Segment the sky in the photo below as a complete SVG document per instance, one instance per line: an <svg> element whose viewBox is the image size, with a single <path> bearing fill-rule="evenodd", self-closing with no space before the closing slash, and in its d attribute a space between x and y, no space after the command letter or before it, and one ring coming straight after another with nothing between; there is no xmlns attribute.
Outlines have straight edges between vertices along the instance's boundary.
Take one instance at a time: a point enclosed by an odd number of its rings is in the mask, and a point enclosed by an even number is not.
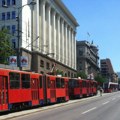
<svg viewBox="0 0 120 120"><path fill-rule="evenodd" d="M77 29L76 39L79 40L86 40L90 42L90 44L93 40L94 45L98 46L99 50L99 55L100 59L104 59L109 58L111 61L114 71L115 72L120 72L120 52L119 54L120 48L120 0L62 0L65 5L73 15L76 19L79 24L79 26ZM89 37L87 33L91 34L90 35Z"/></svg>

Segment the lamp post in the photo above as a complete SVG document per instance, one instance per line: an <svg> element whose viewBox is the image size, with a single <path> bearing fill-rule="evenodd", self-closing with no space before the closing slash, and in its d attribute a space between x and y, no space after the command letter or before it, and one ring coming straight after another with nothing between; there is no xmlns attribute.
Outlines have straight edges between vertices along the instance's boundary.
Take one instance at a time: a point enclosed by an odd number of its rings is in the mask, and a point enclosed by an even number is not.
<svg viewBox="0 0 120 120"><path fill-rule="evenodd" d="M17 18L18 25L17 23L18 27L17 25L18 29L17 32L18 30L18 37L17 35L18 41L18 45L17 58L17 65L19 68L20 69L21 69L20 64L20 53L21 55L20 50L20 14L22 10L22 8L28 5L35 5L37 3L33 0L28 4L26 4L22 6L17 8L18 9L18 13L16 18ZM32 17L32 19L33 19L33 18ZM33 25L33 22L32 23Z"/></svg>
<svg viewBox="0 0 120 120"><path fill-rule="evenodd" d="M17 39L19 40L17 42L18 44L17 44L17 48L19 48L17 49L17 65L19 67L19 69L21 69L21 66L20 66L20 14L22 12L22 8L28 5L31 5L34 6L37 3L33 0L31 2L22 6L16 8L17 9L17 17L16 17L17 20L16 21L17 21ZM4 5L1 7L8 8L8 6L7 5ZM32 21L32 24L33 24L33 21ZM31 18L32 20L33 18ZM33 16L32 17L33 17ZM32 39L32 38L31 39Z"/></svg>

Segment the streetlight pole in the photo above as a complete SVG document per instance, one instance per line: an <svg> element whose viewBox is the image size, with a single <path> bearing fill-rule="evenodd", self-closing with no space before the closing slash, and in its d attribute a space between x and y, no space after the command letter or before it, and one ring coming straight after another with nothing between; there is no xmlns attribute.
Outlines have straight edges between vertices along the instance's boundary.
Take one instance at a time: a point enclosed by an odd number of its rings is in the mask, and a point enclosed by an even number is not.
<svg viewBox="0 0 120 120"><path fill-rule="evenodd" d="M19 68L20 69L21 69L20 60L20 53L21 55L20 46L20 14L22 10L22 8L28 5L32 5L32 6L36 4L37 3L33 0L28 4L26 4L22 6L17 8L18 9L18 13L16 19L17 17L17 22L18 22L17 26L18 30L17 29L18 34L17 39L18 37L18 44L17 57L17 65ZM33 18L32 17L32 19L33 19Z"/></svg>

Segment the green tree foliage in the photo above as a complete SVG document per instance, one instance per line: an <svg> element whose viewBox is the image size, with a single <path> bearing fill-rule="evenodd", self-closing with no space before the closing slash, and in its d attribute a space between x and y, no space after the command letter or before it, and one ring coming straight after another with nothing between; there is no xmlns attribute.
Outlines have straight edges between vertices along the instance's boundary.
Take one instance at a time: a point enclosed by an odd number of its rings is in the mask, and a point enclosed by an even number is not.
<svg viewBox="0 0 120 120"><path fill-rule="evenodd" d="M85 72L78 72L77 75L77 77L81 77L83 79L87 79L87 74L86 76Z"/></svg>
<svg viewBox="0 0 120 120"><path fill-rule="evenodd" d="M95 78L96 81L101 85L103 85L104 82L106 82L106 78L100 75L97 75Z"/></svg>
<svg viewBox="0 0 120 120"><path fill-rule="evenodd" d="M8 30L7 29L4 29L0 30L0 63L3 64L8 64L8 60L9 56L16 54L15 53L15 52L12 48L10 43L10 39L11 37L9 33L8 35Z"/></svg>
<svg viewBox="0 0 120 120"><path fill-rule="evenodd" d="M56 71L57 76L58 75L64 76L63 71L58 69Z"/></svg>

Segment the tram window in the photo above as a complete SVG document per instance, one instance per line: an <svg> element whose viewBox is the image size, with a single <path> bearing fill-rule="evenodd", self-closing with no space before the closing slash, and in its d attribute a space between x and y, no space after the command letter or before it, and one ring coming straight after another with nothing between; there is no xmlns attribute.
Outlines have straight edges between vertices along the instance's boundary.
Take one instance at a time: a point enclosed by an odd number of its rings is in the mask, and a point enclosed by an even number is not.
<svg viewBox="0 0 120 120"><path fill-rule="evenodd" d="M73 88L74 86L74 80L70 79L69 80L69 88Z"/></svg>
<svg viewBox="0 0 120 120"><path fill-rule="evenodd" d="M41 89L43 85L42 82L43 78L42 80L42 76L40 76L39 79L40 83L39 81L40 85L40 87Z"/></svg>
<svg viewBox="0 0 120 120"><path fill-rule="evenodd" d="M8 86L8 82L7 77L3 77L5 78L5 87L7 90Z"/></svg>
<svg viewBox="0 0 120 120"><path fill-rule="evenodd" d="M50 79L51 78L47 77L47 87L50 88Z"/></svg>
<svg viewBox="0 0 120 120"><path fill-rule="evenodd" d="M86 87L86 82L84 80L82 83L83 88L84 87Z"/></svg>
<svg viewBox="0 0 120 120"><path fill-rule="evenodd" d="M74 80L74 85L75 89L77 86L77 82L78 81Z"/></svg>
<svg viewBox="0 0 120 120"><path fill-rule="evenodd" d="M12 89L16 89L20 88L20 74L19 73L11 72L9 73L10 79L10 88Z"/></svg>
<svg viewBox="0 0 120 120"><path fill-rule="evenodd" d="M61 86L61 79L60 78L56 78L56 88L60 88Z"/></svg>
<svg viewBox="0 0 120 120"><path fill-rule="evenodd" d="M72 80L73 84L72 82L73 86L73 87L78 88L79 86L79 81L75 80Z"/></svg>
<svg viewBox="0 0 120 120"><path fill-rule="evenodd" d="M30 74L21 74L22 86L22 88L30 88Z"/></svg>
<svg viewBox="0 0 120 120"><path fill-rule="evenodd" d="M0 89L4 89L3 77L4 76L0 76Z"/></svg>
<svg viewBox="0 0 120 120"><path fill-rule="evenodd" d="M65 83L64 79L61 79L61 88L64 88L65 87Z"/></svg>

